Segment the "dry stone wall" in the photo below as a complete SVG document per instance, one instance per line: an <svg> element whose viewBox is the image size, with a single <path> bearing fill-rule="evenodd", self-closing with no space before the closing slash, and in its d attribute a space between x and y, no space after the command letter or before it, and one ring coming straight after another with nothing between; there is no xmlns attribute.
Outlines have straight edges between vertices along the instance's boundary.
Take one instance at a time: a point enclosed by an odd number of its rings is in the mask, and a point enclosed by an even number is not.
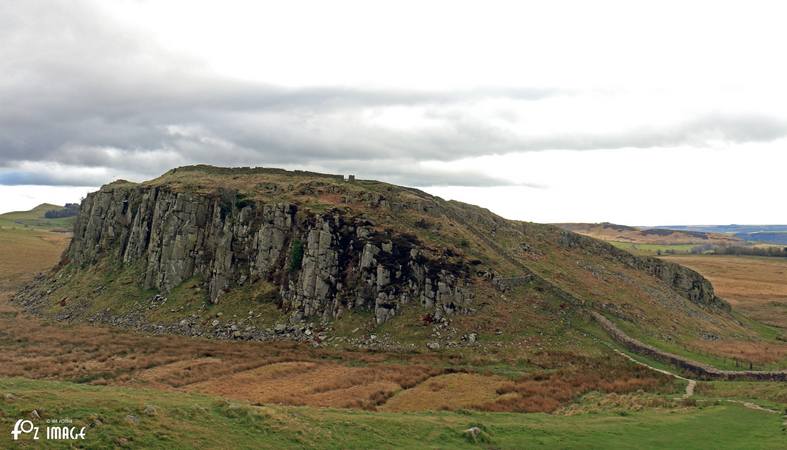
<svg viewBox="0 0 787 450"><path fill-rule="evenodd" d="M590 311L591 315L602 328L616 341L624 346L629 350L681 368L702 379L717 379L733 381L787 381L787 371L757 371L745 370L739 371L723 370L664 351L630 337L608 319L598 312Z"/></svg>

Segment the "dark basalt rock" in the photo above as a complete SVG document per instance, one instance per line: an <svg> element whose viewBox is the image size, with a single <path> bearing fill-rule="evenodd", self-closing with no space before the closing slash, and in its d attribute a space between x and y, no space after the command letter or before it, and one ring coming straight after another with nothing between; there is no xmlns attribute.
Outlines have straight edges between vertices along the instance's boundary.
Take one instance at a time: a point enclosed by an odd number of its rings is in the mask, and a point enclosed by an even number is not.
<svg viewBox="0 0 787 450"><path fill-rule="evenodd" d="M351 308L372 310L378 323L388 320L406 303L415 303L429 310L436 317L467 309L473 297L468 280L469 269L423 246L415 236L377 230L369 220L339 209L318 213L302 210L295 204L285 202L261 204L223 189L209 194L172 191L165 187L110 185L86 197L75 225L74 236L64 260L80 266L94 265L107 258L143 268L142 287L156 289L165 294L184 281L196 276L204 280L211 302L220 302L223 294L236 287L262 280L279 285L281 307L296 321L308 317L335 318ZM294 261L295 246L302 252Z"/></svg>

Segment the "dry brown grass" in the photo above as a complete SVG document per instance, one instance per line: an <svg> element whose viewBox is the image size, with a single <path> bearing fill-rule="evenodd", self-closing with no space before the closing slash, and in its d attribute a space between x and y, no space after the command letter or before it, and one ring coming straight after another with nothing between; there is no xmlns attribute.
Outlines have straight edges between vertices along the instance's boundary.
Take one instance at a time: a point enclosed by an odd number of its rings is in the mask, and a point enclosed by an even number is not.
<svg viewBox="0 0 787 450"><path fill-rule="evenodd" d="M0 375L66 380L95 384L146 386L161 389L201 392L254 403L274 403L399 411L474 408L497 411L552 411L571 402L587 391L621 392L660 389L666 381L652 372L643 373L636 367L600 362L599 358L585 358L566 353L541 352L533 356L532 362L543 367L560 367L511 382L494 375L467 373L447 373L451 365L467 363L450 355L435 354L409 355L313 348L308 346L282 342L269 343L216 341L178 336L153 336L105 327L53 324L20 313L6 304L0 311L0 338L4 351L0 353Z"/></svg>
<svg viewBox="0 0 787 450"><path fill-rule="evenodd" d="M667 377L653 372L641 366L604 364L587 360L571 369L548 373L529 374L516 381L505 383L497 389L498 398L492 402L476 405L475 408L488 411L551 412L585 394L592 391L608 393L626 393L638 391L650 391L670 388L671 380Z"/></svg>
<svg viewBox="0 0 787 450"><path fill-rule="evenodd" d="M190 390L259 403L277 403L301 405L363 408L370 409L384 401L395 392L417 384L428 378L441 372L438 368L414 365L383 365L371 367L350 367L332 363L322 363L290 362L264 366L218 379L214 379L186 386Z"/></svg>
<svg viewBox="0 0 787 450"><path fill-rule="evenodd" d="M733 359L741 361L741 368L747 368L746 364L749 362L764 364L777 362L787 360L787 344L733 340L710 341L702 340L697 340L690 343L693 347L698 348L703 351L721 355Z"/></svg>
<svg viewBox="0 0 787 450"><path fill-rule="evenodd" d="M46 270L56 264L59 260L70 239L69 234L35 230L19 229L0 229L0 290L9 290L13 287L31 279L36 272Z"/></svg>
<svg viewBox="0 0 787 450"><path fill-rule="evenodd" d="M480 356L443 353L408 354L315 348L306 345L283 342L266 343L216 341L178 336L153 336L115 328L46 322L23 313L6 301L12 290L35 273L46 269L57 261L66 242L65 237L51 233L26 231L24 236L12 236L14 245L0 248L0 307L0 376L54 379L96 384L147 386L160 389L203 392L251 402L409 411L416 410L474 408L511 411L524 410L549 411L572 400L587 389L610 389L614 391L659 385L653 381L633 382L624 377L621 385L603 383L597 378L568 390L559 370L545 377L560 384L558 389L547 389L541 379L523 379L509 385L500 376L464 373L446 373L451 366L465 366ZM579 363L574 354L540 352L532 356L532 362L542 367L562 367L572 374ZM495 356L483 356L482 363L499 364ZM598 377L606 377L605 368L597 368ZM15 255L22 255L23 263L15 263Z"/></svg>
<svg viewBox="0 0 787 450"><path fill-rule="evenodd" d="M506 381L502 377L468 373L455 373L434 377L412 389L403 391L387 401L380 410L396 412L432 410L453 410L472 407L476 405L495 401L499 396L497 391Z"/></svg>
<svg viewBox="0 0 787 450"><path fill-rule="evenodd" d="M57 379L96 384L148 386L168 390L184 390L215 394L256 403L274 403L371 409L383 402L395 392L415 386L432 376L444 372L440 366L419 364L417 354L410 363L390 364L380 363L391 355L318 349L289 343L262 343L215 341L178 336L154 336L102 327L50 324L18 312L6 303L0 312L0 338L4 351L0 353L0 377L21 376L31 378ZM360 367L349 366L349 362L368 365Z"/></svg>
<svg viewBox="0 0 787 450"><path fill-rule="evenodd" d="M727 256L676 256L664 258L696 270L711 281L718 295L725 299L735 308L760 321L787 329L787 259L771 257Z"/></svg>

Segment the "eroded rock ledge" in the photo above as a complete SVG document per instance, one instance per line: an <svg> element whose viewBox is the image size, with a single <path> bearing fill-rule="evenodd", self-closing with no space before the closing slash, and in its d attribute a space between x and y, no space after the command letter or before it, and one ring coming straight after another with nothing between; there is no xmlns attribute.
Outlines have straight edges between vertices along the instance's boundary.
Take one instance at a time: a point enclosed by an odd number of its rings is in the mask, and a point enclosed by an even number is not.
<svg viewBox="0 0 787 450"><path fill-rule="evenodd" d="M76 223L72 242L65 254L63 264L93 265L106 258L143 268L144 278L139 282L146 288L154 288L165 293L192 277L203 279L210 302L220 302L223 294L236 287L260 281L271 282L279 287L280 305L295 321L306 317L337 318L346 310L361 308L373 311L378 324L388 320L405 304L412 303L427 309L436 318L468 309L472 300L468 268L423 245L416 237L379 229L369 220L339 209L322 212L309 211L287 202L261 204L238 197L236 192L221 190L209 194L171 191L167 187L138 185L109 185L85 198Z"/></svg>

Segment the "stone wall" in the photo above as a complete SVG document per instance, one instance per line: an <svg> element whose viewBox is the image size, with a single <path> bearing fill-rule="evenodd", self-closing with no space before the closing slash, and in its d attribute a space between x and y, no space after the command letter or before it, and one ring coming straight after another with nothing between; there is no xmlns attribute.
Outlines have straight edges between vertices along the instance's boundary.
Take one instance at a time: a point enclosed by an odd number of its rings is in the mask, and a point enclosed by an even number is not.
<svg viewBox="0 0 787 450"><path fill-rule="evenodd" d="M598 312L591 311L591 315L596 321L614 340L623 345L630 351L648 356L660 361L679 367L702 379L713 379L743 381L787 381L787 371L738 371L720 370L716 368L681 356L666 352L641 342L627 335L614 324Z"/></svg>

